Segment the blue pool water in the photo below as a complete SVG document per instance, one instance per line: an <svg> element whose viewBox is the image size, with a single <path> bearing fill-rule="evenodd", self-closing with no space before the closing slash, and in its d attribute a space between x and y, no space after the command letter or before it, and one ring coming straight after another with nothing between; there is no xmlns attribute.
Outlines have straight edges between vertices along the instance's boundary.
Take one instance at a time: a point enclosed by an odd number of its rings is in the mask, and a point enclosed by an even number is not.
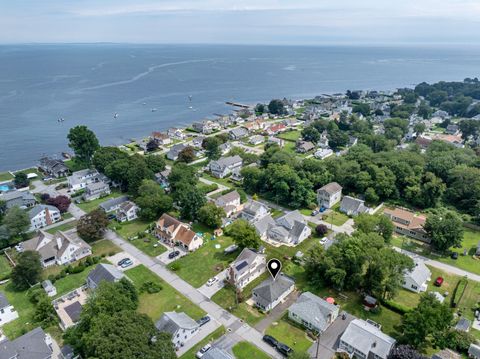
<svg viewBox="0 0 480 359"><path fill-rule="evenodd" d="M8 185L7 185L0 185L0 192L5 192L11 189L10 188Z"/></svg>

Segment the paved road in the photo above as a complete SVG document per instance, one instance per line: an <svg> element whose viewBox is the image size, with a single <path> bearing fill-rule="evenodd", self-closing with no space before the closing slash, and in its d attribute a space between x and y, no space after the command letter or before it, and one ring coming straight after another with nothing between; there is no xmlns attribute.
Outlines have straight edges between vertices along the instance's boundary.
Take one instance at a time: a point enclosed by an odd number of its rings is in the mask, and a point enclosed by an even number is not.
<svg viewBox="0 0 480 359"><path fill-rule="evenodd" d="M216 276L218 280L212 285L207 287L206 283L197 289L208 298L210 298L221 289L224 287L226 277L227 269L226 269L216 275Z"/></svg>
<svg viewBox="0 0 480 359"><path fill-rule="evenodd" d="M255 325L255 329L256 329L262 333L264 333L267 328L273 323L281 319L286 310L294 303L295 303L300 293L299 291L294 291L287 296L284 301L276 306L265 318Z"/></svg>
<svg viewBox="0 0 480 359"><path fill-rule="evenodd" d="M228 312L205 296L195 288L183 280L175 274L166 269L159 261L148 256L139 250L134 246L118 236L114 231L107 231L105 237L119 246L126 252L137 258L140 262L190 300L211 316L215 320L224 326L228 331L236 333L243 340L250 342L274 358L281 358L277 352L262 340L263 335L253 328ZM198 342L195 336L192 340Z"/></svg>
<svg viewBox="0 0 480 359"><path fill-rule="evenodd" d="M423 260L425 264L442 270L448 273L460 276L467 276L468 279L478 282L480 282L480 275L475 274L461 269L441 262L434 260L428 258L409 251L407 251L397 247L392 247L396 250L402 253L407 255L413 259L418 259Z"/></svg>

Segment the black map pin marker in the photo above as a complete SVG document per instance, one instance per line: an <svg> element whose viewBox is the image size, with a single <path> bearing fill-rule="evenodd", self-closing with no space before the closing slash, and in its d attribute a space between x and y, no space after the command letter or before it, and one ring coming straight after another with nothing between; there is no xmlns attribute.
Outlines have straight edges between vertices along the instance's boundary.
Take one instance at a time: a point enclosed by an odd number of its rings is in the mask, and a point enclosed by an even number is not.
<svg viewBox="0 0 480 359"><path fill-rule="evenodd" d="M267 268L275 281L276 277L280 271L282 266L281 262L277 259L270 259L267 264Z"/></svg>

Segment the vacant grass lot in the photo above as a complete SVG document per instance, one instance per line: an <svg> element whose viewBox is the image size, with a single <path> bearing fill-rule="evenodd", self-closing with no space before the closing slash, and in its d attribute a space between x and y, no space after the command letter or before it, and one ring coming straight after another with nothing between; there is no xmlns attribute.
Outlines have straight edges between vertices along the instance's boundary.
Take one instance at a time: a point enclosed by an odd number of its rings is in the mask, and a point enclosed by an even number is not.
<svg viewBox="0 0 480 359"><path fill-rule="evenodd" d="M176 272L180 277L195 287L200 287L209 279L217 274L227 267L229 263L233 261L239 253L239 251L226 255L224 254L223 250L234 243L230 237L222 236L214 240L204 238L204 245L193 253L190 253L176 261L179 268ZM220 248L215 247L220 244Z"/></svg>
<svg viewBox="0 0 480 359"><path fill-rule="evenodd" d="M61 224L55 227L46 230L47 233L54 234L59 231L67 231L76 227L77 223L77 222L75 219L74 221L70 221L66 223Z"/></svg>
<svg viewBox="0 0 480 359"><path fill-rule="evenodd" d="M291 323L285 318L284 318L279 321L273 324L266 330L266 334L271 335L279 341L289 346L295 351L306 352L310 348L313 343L312 339L309 339L304 330L299 328Z"/></svg>
<svg viewBox="0 0 480 359"><path fill-rule="evenodd" d="M182 359L196 359L195 355L201 348L207 344L212 342L221 337L225 332L225 327L221 326L204 339L194 346L180 357Z"/></svg>
<svg viewBox="0 0 480 359"><path fill-rule="evenodd" d="M11 272L12 268L7 258L4 254L1 254L0 257L0 278L2 278L6 276Z"/></svg>
<svg viewBox="0 0 480 359"><path fill-rule="evenodd" d="M248 342L239 342L239 343L235 345L232 349L232 350L234 354L237 359L268 359L271 357L253 345Z"/></svg>
<svg viewBox="0 0 480 359"><path fill-rule="evenodd" d="M105 239L94 242L92 245L92 252L94 256L110 255L118 253L122 251L122 249L112 242L108 240Z"/></svg>
<svg viewBox="0 0 480 359"><path fill-rule="evenodd" d="M112 193L107 196L96 199L91 201L85 202L76 205L79 207L83 210L88 213L97 208L101 203L110 199L116 198L121 196L124 195L120 192L116 191L112 191Z"/></svg>
<svg viewBox="0 0 480 359"><path fill-rule="evenodd" d="M289 141L291 141L296 142L301 136L301 131L297 130L295 131L288 131L277 135L276 137Z"/></svg>
<svg viewBox="0 0 480 359"><path fill-rule="evenodd" d="M3 172L1 173L0 174L0 182L8 181L13 179L13 176L8 172Z"/></svg>
<svg viewBox="0 0 480 359"><path fill-rule="evenodd" d="M348 216L336 210L332 210L328 213L322 216L322 220L330 224L332 224L336 226L340 226L344 224L349 218Z"/></svg>
<svg viewBox="0 0 480 359"><path fill-rule="evenodd" d="M177 291L167 283L162 280L156 275L143 265L141 265L124 272L133 282L138 290L140 289L143 283L150 281L158 284L162 286L162 290L160 292L152 294L144 293L140 294L139 301L139 312L146 314L155 321L159 319L164 312L173 311L184 312L195 320L197 320L205 315L206 313Z"/></svg>
<svg viewBox="0 0 480 359"><path fill-rule="evenodd" d="M139 238L133 239L131 238L138 237L139 233L144 233L148 229L152 222L148 222L138 219L133 221L122 223L112 222L111 227L123 238L127 240L132 244L145 253L150 256L155 257L161 254L167 250L163 245L159 244L157 239L150 233L146 233L144 238Z"/></svg>

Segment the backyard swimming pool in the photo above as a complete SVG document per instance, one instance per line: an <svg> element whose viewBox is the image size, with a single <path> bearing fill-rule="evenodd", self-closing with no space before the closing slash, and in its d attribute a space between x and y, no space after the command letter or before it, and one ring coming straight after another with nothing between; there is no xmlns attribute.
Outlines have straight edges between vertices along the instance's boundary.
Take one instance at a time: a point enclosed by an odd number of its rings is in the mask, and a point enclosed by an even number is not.
<svg viewBox="0 0 480 359"><path fill-rule="evenodd" d="M0 192L5 192L10 190L11 189L13 188L11 187L10 186L6 184L2 184L1 186L0 184Z"/></svg>

